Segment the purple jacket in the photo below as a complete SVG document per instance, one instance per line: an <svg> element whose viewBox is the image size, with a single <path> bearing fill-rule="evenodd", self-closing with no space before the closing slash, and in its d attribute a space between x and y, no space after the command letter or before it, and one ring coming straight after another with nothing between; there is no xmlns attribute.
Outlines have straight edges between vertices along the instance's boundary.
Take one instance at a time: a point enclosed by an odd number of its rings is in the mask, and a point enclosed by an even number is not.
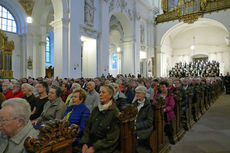
<svg viewBox="0 0 230 153"><path fill-rule="evenodd" d="M174 97L172 93L169 93L165 98L165 106L166 104L165 108L167 115L167 119L168 121L172 121L175 117L174 109L175 103ZM161 95L159 94L161 93L157 93L154 98L153 101L154 102L156 101L156 97Z"/></svg>

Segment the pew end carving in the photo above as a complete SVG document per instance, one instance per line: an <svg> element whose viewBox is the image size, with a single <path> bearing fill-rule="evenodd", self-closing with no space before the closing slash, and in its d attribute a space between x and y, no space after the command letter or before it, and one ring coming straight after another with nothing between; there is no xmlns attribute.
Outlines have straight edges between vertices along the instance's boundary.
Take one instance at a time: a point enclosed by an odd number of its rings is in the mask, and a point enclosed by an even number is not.
<svg viewBox="0 0 230 153"><path fill-rule="evenodd" d="M135 153L136 151L136 136L134 128L134 122L136 118L138 112L136 108L133 105L129 104L125 106L124 106L123 110L120 114L119 112L118 119L119 119L121 123L120 128L120 153Z"/></svg>
<svg viewBox="0 0 230 153"><path fill-rule="evenodd" d="M155 129L154 129L150 138L150 145L153 151L153 153L165 153L169 151L170 149L170 147L167 136L165 134L164 129L165 125L164 118L164 114L163 110L165 107L165 99L164 101L163 97L157 97L155 102L153 103L152 104L154 111L155 125Z"/></svg>
<svg viewBox="0 0 230 153"><path fill-rule="evenodd" d="M53 121L47 122L44 126L40 127L39 132L40 130L39 136L36 138L29 137L25 140L24 144L26 149L29 153L49 153L53 152L58 153L67 153L72 152L72 143L75 142L77 136L80 130L79 126L73 123L70 127L68 121L60 120L55 120Z"/></svg>

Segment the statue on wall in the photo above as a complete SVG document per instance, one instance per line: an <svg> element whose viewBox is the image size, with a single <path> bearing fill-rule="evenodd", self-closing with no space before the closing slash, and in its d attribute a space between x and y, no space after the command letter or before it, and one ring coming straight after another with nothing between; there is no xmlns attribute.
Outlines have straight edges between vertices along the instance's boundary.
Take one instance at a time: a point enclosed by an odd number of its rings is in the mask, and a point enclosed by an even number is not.
<svg viewBox="0 0 230 153"><path fill-rule="evenodd" d="M143 43L145 42L145 37L144 39L145 33L144 25L142 23L140 26L140 42Z"/></svg>
<svg viewBox="0 0 230 153"><path fill-rule="evenodd" d="M31 58L30 56L27 62L27 69L32 70L33 66L33 62Z"/></svg>
<svg viewBox="0 0 230 153"><path fill-rule="evenodd" d="M93 26L94 24L94 13L96 9L94 5L94 0L85 0L84 15L84 20L85 24L89 26Z"/></svg>

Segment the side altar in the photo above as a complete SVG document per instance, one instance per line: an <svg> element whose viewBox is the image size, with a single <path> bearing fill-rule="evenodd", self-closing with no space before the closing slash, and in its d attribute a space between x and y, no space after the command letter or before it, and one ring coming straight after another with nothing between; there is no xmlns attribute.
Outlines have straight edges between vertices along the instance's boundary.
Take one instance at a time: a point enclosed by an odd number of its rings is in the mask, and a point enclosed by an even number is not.
<svg viewBox="0 0 230 153"><path fill-rule="evenodd" d="M0 30L0 79L11 79L13 78L12 63L12 52L14 49L14 42L12 41L8 41L8 37L4 34L4 32Z"/></svg>

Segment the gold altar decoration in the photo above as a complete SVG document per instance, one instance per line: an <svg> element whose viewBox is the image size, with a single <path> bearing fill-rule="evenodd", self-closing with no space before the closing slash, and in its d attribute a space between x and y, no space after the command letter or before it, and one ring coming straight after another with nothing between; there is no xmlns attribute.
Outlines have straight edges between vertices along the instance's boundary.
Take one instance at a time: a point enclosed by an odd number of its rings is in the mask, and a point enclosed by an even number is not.
<svg viewBox="0 0 230 153"><path fill-rule="evenodd" d="M34 6L34 2L35 4L34 0L19 0L19 2L22 6L26 12L27 15L30 16L32 15L33 8Z"/></svg>
<svg viewBox="0 0 230 153"><path fill-rule="evenodd" d="M11 79L13 78L12 63L12 52L14 49L14 42L12 41L8 41L8 37L0 30L0 78L2 79L6 78Z"/></svg>
<svg viewBox="0 0 230 153"><path fill-rule="evenodd" d="M204 14L222 10L229 9L230 7L230 0L178 0L175 2L174 3L175 0L162 0L162 8L164 13L157 16L156 21L157 24L160 23L176 20L182 21L186 23L193 23L198 20L199 17L203 17ZM173 3L172 6L173 4L172 8L170 8L169 3L169 1Z"/></svg>

